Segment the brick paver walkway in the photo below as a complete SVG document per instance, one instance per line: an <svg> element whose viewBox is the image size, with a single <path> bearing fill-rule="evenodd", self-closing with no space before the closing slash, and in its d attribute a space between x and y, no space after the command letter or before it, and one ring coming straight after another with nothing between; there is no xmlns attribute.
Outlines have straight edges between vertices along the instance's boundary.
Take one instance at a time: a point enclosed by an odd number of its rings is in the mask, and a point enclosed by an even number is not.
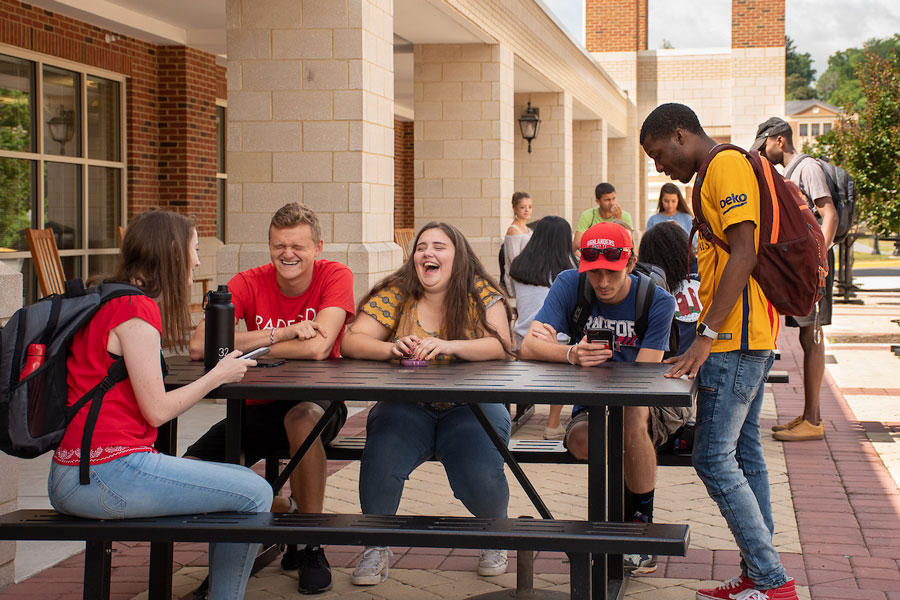
<svg viewBox="0 0 900 600"><path fill-rule="evenodd" d="M896 378L886 373L840 389L827 371L822 393L822 412L828 428L825 441L783 444L772 440L767 431L774 422L797 415L802 407L802 355L794 330L785 330L779 341L783 356L776 368L789 371L791 383L770 386L762 418L762 437L770 471L776 528L775 541L790 575L798 581L801 598L830 599L900 600L900 496L896 478L900 471L900 425ZM691 468L659 469L656 519L661 522L689 522L692 527L691 549L686 557L661 558L658 573L634 579L629 586L628 598L662 600L693 599L695 590L711 580L721 580L737 573L740 558L725 524ZM361 554L361 548L330 546L327 553L335 572L335 589L321 598L464 598L477 593L515 587L514 565L502 578L480 579L474 573L476 551L393 548L396 556L389 581L373 588L358 589L349 584L349 574ZM564 518L582 518L586 512L585 466L525 465L554 515ZM81 598L82 555L77 555L20 583L0 591L0 600L29 599L68 600ZM430 462L419 469L409 481L401 505L401 513L465 515L465 509L453 498L440 465ZM115 544L112 597L118 600L146 598L148 544ZM330 476L325 509L337 512L359 512L356 486L358 462L334 462L329 465ZM175 545L176 597L187 596L205 575L206 547L202 544ZM284 573L275 562L251 580L246 598L252 600L296 597L296 573ZM563 556L541 552L536 558L536 586L567 591L568 569ZM537 515L512 477L509 515ZM537 437L543 429L543 414L519 433L522 437ZM344 433L354 434L364 427L364 414L351 418ZM867 413L865 408L878 400L885 403Z"/></svg>

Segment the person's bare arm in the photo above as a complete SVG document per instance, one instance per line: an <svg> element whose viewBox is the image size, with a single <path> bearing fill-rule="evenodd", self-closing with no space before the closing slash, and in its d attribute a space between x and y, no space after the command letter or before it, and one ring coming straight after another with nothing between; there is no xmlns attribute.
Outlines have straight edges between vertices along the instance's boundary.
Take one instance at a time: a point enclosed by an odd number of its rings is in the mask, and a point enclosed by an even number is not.
<svg viewBox="0 0 900 600"><path fill-rule="evenodd" d="M270 357L277 358L323 360L329 357L333 345L337 339L346 319L346 310L332 306L319 310L314 320L298 322L288 326L276 328L274 338L276 343L269 345L270 330L240 333L235 335L235 345L239 348L249 347L248 341L252 339L256 347L270 345Z"/></svg>
<svg viewBox="0 0 900 600"><path fill-rule="evenodd" d="M376 360L389 360L399 357L392 352L395 344L389 341L390 330L367 313L360 312L349 326L342 339L341 352L343 357Z"/></svg>
<svg viewBox="0 0 900 600"><path fill-rule="evenodd" d="M472 361L501 360L509 357L505 350L510 347L510 337L509 326L505 307L503 301L497 301L486 310L486 320L499 334L502 342L485 331L480 331L480 336L474 339L454 340L445 340L433 337L424 338L416 346L414 353L415 358L428 360L440 354L451 354L460 359Z"/></svg>
<svg viewBox="0 0 900 600"><path fill-rule="evenodd" d="M223 384L240 381L248 368L255 365L257 361L239 358L241 351L234 351L218 362L216 366L197 380L177 389L166 392L160 363L160 336L158 330L142 319L133 318L112 329L108 349L122 354L141 414L151 426L158 427L183 413L211 391Z"/></svg>
<svg viewBox="0 0 900 600"><path fill-rule="evenodd" d="M655 349L645 348L641 348L638 352L635 362L639 362L658 363L662 361L664 355L664 351Z"/></svg>
<svg viewBox="0 0 900 600"><path fill-rule="evenodd" d="M731 311L749 280L751 274L757 263L757 259L754 236L756 224L751 221L744 221L728 227L725 231L726 240L732 251L723 272L708 311L703 322L714 331L718 331ZM713 339L698 335L690 347L683 355L667 359L665 363L674 363L666 377L679 377L686 374L693 379L711 351Z"/></svg>
<svg viewBox="0 0 900 600"><path fill-rule="evenodd" d="M525 360L531 360L549 362L570 362L577 365L588 366L594 366L609 360L612 356L612 352L605 343L593 342L588 342L586 336L577 344L573 346L558 343L547 338L545 331L549 326L534 320L523 340L520 350L520 359Z"/></svg>
<svg viewBox="0 0 900 600"><path fill-rule="evenodd" d="M576 230L573 239L573 250L576 254L580 256L580 247L581 242L584 232Z"/></svg>
<svg viewBox="0 0 900 600"><path fill-rule="evenodd" d="M836 208L830 195L815 199L814 202L822 219L821 227L827 248L831 248L834 242L834 238L838 223L838 217Z"/></svg>

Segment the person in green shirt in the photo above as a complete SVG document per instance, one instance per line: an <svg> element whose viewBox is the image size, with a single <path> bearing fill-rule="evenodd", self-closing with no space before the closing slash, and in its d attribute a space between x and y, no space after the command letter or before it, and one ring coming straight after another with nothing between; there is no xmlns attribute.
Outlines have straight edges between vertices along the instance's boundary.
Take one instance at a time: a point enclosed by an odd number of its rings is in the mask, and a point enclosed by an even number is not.
<svg viewBox="0 0 900 600"><path fill-rule="evenodd" d="M595 199L597 206L582 213L576 228L573 241L573 248L576 253L580 251L581 238L586 230L593 225L602 222L606 222L618 219L626 223L629 229L633 229L632 219L629 213L623 211L616 201L616 191L612 184L604 182L597 185L595 189Z"/></svg>

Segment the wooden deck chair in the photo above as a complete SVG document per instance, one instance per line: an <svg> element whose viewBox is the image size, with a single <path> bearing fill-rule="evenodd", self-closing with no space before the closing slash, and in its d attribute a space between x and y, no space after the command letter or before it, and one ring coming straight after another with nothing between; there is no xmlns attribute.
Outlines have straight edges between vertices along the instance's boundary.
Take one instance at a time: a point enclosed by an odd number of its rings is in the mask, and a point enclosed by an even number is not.
<svg viewBox="0 0 900 600"><path fill-rule="evenodd" d="M26 238L32 257L35 272L43 296L65 293L65 275L55 237L52 229L48 228L40 230L28 228L26 232Z"/></svg>
<svg viewBox="0 0 900 600"><path fill-rule="evenodd" d="M124 226L118 226L117 229L117 243L120 248L121 248L125 233L126 227Z"/></svg>
<svg viewBox="0 0 900 600"><path fill-rule="evenodd" d="M394 241L400 247L403 252L403 260L405 261L408 259L411 249L410 247L415 238L415 233L414 228L396 228L394 231Z"/></svg>

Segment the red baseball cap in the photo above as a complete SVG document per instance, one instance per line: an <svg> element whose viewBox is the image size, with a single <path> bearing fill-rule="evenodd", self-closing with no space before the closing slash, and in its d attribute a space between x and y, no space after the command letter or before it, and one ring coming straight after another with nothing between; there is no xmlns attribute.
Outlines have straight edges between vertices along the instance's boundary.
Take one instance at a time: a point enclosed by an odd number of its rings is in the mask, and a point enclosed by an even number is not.
<svg viewBox="0 0 900 600"><path fill-rule="evenodd" d="M595 269L622 270L626 267L629 259L632 254L633 246L631 232L621 225L610 222L602 222L592 226L583 233L581 244L581 259L579 267L580 273Z"/></svg>

